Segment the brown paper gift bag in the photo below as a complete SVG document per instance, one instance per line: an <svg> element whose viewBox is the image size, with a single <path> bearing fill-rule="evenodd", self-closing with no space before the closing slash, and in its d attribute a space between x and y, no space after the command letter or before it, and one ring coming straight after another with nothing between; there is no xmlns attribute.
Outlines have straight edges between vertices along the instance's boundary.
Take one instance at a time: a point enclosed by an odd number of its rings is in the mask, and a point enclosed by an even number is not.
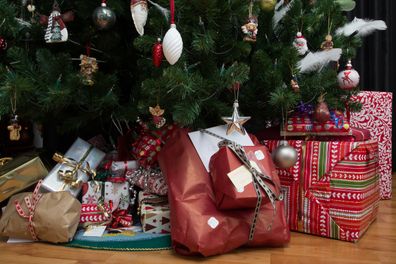
<svg viewBox="0 0 396 264"><path fill-rule="evenodd" d="M39 191L41 180L33 193L21 193L11 197L3 215L0 221L0 236L4 236L16 238L45 241L55 243L62 243L71 241L77 229L80 217L81 206L80 202L67 192L56 192L41 194Z"/></svg>

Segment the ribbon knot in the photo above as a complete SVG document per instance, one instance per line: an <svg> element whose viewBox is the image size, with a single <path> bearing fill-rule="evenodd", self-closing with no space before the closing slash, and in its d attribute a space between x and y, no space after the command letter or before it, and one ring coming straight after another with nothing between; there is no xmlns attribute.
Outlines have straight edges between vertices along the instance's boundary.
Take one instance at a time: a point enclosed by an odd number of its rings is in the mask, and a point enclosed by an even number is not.
<svg viewBox="0 0 396 264"><path fill-rule="evenodd" d="M28 221L28 229L33 239L33 240L37 241L38 239L37 235L34 228L34 222L33 220L36 208L40 199L41 199L42 195L39 191L40 187L42 183L42 180L40 180L31 196L33 197L26 196L24 199L25 204L28 210L28 213L25 212L22 207L18 200L14 201L17 213L22 217L27 219Z"/></svg>
<svg viewBox="0 0 396 264"><path fill-rule="evenodd" d="M228 147L248 169L252 175L253 181L253 185L257 196L257 200L249 235L249 240L253 240L257 221L259 214L263 198L261 191L262 189L267 196L273 208L273 212L272 219L267 229L268 230L272 229L272 225L276 212L276 201L282 200L283 198L280 193L278 196L267 184L267 181L274 186L280 191L280 187L277 183L273 181L272 177L266 175L260 172L253 167L250 161L247 156L245 151L242 146L236 143L207 130L204 129L200 131L214 137L221 139L221 140L218 144L219 148L222 147Z"/></svg>
<svg viewBox="0 0 396 264"><path fill-rule="evenodd" d="M89 162L85 161L85 160L92 148L92 146L84 155L79 162L71 158L66 157L59 153L54 153L53 159L58 163L69 168L65 169L58 169L58 175L59 179L63 181L64 185L63 190L67 185L74 189L80 188L83 182L82 180L78 178L78 172L80 171L94 178L95 178L97 172L93 169L91 169Z"/></svg>

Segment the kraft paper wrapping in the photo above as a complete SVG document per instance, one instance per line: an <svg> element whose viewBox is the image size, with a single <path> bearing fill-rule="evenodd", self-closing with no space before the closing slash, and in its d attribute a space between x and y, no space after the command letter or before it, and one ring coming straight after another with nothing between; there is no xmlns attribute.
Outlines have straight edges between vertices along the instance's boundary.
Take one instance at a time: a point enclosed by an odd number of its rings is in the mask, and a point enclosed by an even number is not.
<svg viewBox="0 0 396 264"><path fill-rule="evenodd" d="M38 182L39 180L43 178L48 174L48 170L46 168L43 164L40 158L29 155L25 155L16 158L5 165L0 167L0 202L5 200L14 194L19 192Z"/></svg>
<svg viewBox="0 0 396 264"><path fill-rule="evenodd" d="M80 162L87 152L89 151L89 153L85 159L83 167L86 168L86 162L88 162L91 169L96 169L99 164L105 156L105 153L96 148L92 148L90 151L91 146L89 143L79 138L78 138L69 149L64 156L65 157ZM77 188L72 188L68 185L65 185L63 181L60 179L58 174L59 170L67 170L71 168L63 164L57 164L49 173L47 177L43 180L42 188L48 191L54 192L59 191L69 191L72 195L76 197L79 193L81 191L81 187ZM80 170L78 170L76 178L83 182L87 182L90 177Z"/></svg>
<svg viewBox="0 0 396 264"><path fill-rule="evenodd" d="M80 219L81 203L67 192L55 192L43 194L37 205L33 219L33 224L35 232L39 240L55 243L63 243L71 241L77 229ZM27 196L32 196L32 193L23 193L12 196L0 221L0 235L10 237L24 239L32 239L32 236L28 228L29 223L28 220L22 217L16 212L15 201L19 201L24 212L28 212L24 199Z"/></svg>

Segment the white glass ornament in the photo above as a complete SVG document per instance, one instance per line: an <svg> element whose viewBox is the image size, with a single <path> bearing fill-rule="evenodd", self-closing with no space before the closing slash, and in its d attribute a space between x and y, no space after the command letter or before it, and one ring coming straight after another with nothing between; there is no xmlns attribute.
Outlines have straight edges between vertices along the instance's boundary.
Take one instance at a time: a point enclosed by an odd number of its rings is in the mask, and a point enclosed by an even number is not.
<svg viewBox="0 0 396 264"><path fill-rule="evenodd" d="M169 63L169 64L173 65L178 61L181 56L183 49L183 41L181 36L177 29L175 24L171 24L170 28L166 33L163 40L163 52L165 57Z"/></svg>
<svg viewBox="0 0 396 264"><path fill-rule="evenodd" d="M133 21L137 32L142 36L144 35L144 27L146 24L147 19L148 15L148 9L147 0L131 0L131 3L130 8Z"/></svg>
<svg viewBox="0 0 396 264"><path fill-rule="evenodd" d="M303 36L301 32L298 32L293 42L293 46L297 49L298 54L301 56L305 55L308 51L308 48L307 41L304 36Z"/></svg>
<svg viewBox="0 0 396 264"><path fill-rule="evenodd" d="M346 66L345 70L340 72L337 77L338 81L339 87L344 90L351 90L355 88L359 85L360 80L360 76L358 72L355 70L353 68L350 60L349 60Z"/></svg>

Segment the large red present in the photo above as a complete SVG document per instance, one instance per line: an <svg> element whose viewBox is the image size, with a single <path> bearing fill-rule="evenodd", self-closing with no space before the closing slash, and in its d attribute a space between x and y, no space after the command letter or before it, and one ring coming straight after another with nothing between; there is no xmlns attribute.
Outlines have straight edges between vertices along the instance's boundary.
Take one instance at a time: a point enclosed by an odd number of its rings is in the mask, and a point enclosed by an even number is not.
<svg viewBox="0 0 396 264"><path fill-rule="evenodd" d="M253 176L249 169L229 147L222 147L217 153L212 156L210 163L210 173L213 185L213 189L216 199L217 208L222 209L232 209L255 208L258 199L253 182ZM251 165L253 167L265 177L269 179L263 179L266 183L267 187L279 197L280 191L280 183L268 149L264 146L260 145L251 147L242 147ZM268 199L264 190L260 190L263 197L267 203Z"/></svg>
<svg viewBox="0 0 396 264"><path fill-rule="evenodd" d="M263 203L260 209L253 238L249 241L249 235L253 218L255 214L254 209L232 210L217 210L212 185L207 171L186 132L178 129L171 137L159 155L159 160L161 168L168 181L169 191L168 195L170 207L171 235L173 246L178 253L186 255L200 254L204 256L209 256L228 252L242 246L282 246L289 242L290 235L284 214L284 208L283 201L277 200L274 209L271 203Z"/></svg>
<svg viewBox="0 0 396 264"><path fill-rule="evenodd" d="M392 100L393 94L389 92L371 92L365 91L360 93L352 99L362 103L363 107L361 111L356 113L351 113L351 125L355 127L369 129L372 138L377 140L379 144L379 163L380 185L380 193L382 199L390 199L392 196Z"/></svg>
<svg viewBox="0 0 396 264"><path fill-rule="evenodd" d="M327 142L291 140L288 143L296 149L299 157L296 165L288 169L278 169L285 201L287 218L291 230L347 241L355 242L360 238L377 216L379 200L378 149L378 142L370 140L362 142L334 141ZM279 144L280 140L268 140L263 142L272 152Z"/></svg>

